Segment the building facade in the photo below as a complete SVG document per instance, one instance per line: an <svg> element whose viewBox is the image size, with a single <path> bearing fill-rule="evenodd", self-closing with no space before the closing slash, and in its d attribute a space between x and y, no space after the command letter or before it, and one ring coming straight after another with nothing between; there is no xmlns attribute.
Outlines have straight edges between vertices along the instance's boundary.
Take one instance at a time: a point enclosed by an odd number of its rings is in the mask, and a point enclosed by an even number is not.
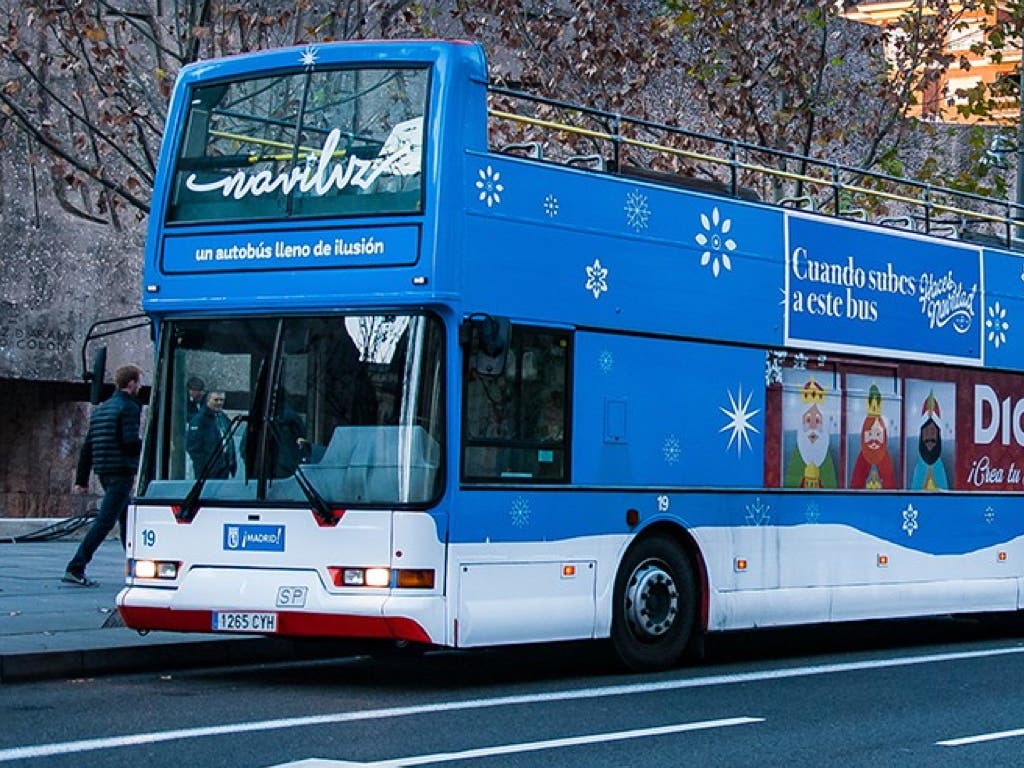
<svg viewBox="0 0 1024 768"><path fill-rule="evenodd" d="M1021 47L1010 43L1001 52L1000 62L993 61L987 42L988 32L998 20L1006 17L1005 4L997 3L993 11L972 7L954 6L954 12L960 13L960 20L946 36L944 53L951 57L951 63L936 83L918 95L918 105L911 114L924 120L944 122L975 122L999 124L1014 123L1019 119L1018 99L1012 96L996 99L996 108L991 118L966 117L958 110L967 103L966 92L983 83L990 85L1006 77L1016 78L1021 60ZM843 14L848 19L889 29L890 35L887 45L894 45L900 32L896 27L899 19L906 14L916 11L921 4L910 0L882 0L847 4Z"/></svg>

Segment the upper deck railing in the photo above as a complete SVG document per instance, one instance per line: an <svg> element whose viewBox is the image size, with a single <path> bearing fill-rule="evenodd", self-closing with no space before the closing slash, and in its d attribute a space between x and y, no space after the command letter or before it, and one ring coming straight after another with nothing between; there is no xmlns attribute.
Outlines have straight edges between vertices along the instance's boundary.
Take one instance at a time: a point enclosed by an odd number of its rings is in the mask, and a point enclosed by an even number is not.
<svg viewBox="0 0 1024 768"><path fill-rule="evenodd" d="M981 244L1024 250L1024 241L1015 236L1014 227L1024 227L1024 208L1015 203L933 185L690 130L491 85L489 110L491 141L499 152L524 155L543 161L584 168L599 172L831 215L840 218Z"/></svg>

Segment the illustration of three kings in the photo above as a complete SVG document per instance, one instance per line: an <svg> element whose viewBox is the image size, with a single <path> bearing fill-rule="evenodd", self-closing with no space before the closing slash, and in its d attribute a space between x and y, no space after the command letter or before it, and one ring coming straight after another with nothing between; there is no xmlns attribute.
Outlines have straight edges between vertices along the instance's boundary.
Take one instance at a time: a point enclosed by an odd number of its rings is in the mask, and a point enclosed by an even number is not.
<svg viewBox="0 0 1024 768"><path fill-rule="evenodd" d="M795 432L795 446L789 451L784 465L783 486L797 488L839 488L836 455L839 447L831 444L838 434L838 411L840 399L836 394L831 395L810 375L797 392L791 389L784 404L784 431ZM865 489L894 489L899 487L892 455L893 449L898 450L898 440L891 449L889 430L883 410L886 403L876 383L872 382L863 401L851 403L847 416L848 424L856 424L856 417L863 413L859 435L850 435L848 455L854 457L847 473L847 487ZM908 474L908 488L916 490L949 489L947 473L942 460L942 429L944 424L940 402L934 389L952 389L954 385L940 382L907 381L907 403L922 402L916 425L919 429L916 460L912 473ZM909 462L914 452L908 443L906 453Z"/></svg>

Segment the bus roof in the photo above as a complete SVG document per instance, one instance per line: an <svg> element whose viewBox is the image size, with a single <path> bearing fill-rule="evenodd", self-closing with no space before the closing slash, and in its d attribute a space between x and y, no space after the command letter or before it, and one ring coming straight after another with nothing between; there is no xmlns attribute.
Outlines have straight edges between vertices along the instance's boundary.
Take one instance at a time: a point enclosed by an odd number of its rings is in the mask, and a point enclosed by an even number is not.
<svg viewBox="0 0 1024 768"><path fill-rule="evenodd" d="M486 65L484 51L480 44L467 41L429 40L391 40L381 41L361 40L307 44L262 51L243 53L191 63L181 69L178 76L178 86L218 79L252 75L261 72L309 67L329 67L335 65L410 62L434 63L449 60L459 60L477 69L476 75L486 81Z"/></svg>

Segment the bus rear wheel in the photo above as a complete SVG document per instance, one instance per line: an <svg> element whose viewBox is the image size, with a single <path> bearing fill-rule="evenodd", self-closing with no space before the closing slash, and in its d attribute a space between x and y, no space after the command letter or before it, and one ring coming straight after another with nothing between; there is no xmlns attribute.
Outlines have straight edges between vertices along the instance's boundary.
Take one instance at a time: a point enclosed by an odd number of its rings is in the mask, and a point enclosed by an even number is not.
<svg viewBox="0 0 1024 768"><path fill-rule="evenodd" d="M696 620L697 592L692 567L687 557L676 543L665 537L657 536L638 541L625 555L616 578L611 636L616 653L626 666L635 671L664 669L678 664L686 651L694 631Z"/></svg>

